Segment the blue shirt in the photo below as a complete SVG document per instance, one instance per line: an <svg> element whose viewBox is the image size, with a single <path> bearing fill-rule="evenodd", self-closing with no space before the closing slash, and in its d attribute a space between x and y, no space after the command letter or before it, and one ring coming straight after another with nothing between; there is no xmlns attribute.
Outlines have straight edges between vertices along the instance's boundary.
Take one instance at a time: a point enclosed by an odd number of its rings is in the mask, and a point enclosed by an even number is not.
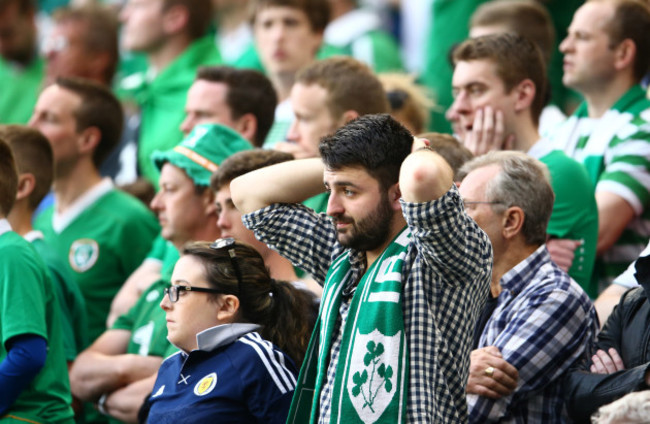
<svg viewBox="0 0 650 424"><path fill-rule="evenodd" d="M596 315L590 299L578 284L552 262L544 244L533 253L506 273L500 280L502 291L499 296L497 306L482 332L478 347L497 346L505 359L519 371L519 380L514 393L497 400L472 394L467 395L471 423L505 422L510 423L561 423L566 421L562 388L559 383L563 375L576 360L589 356L589 348L598 330Z"/></svg>
<svg viewBox="0 0 650 424"><path fill-rule="evenodd" d="M297 370L291 359L254 331L260 326L253 324L225 324L208 329L197 335L198 348L188 354L182 351L170 356L162 363L149 401L151 406L147 422L159 424L170 423L196 423L205 422L234 423L285 423L296 383Z"/></svg>

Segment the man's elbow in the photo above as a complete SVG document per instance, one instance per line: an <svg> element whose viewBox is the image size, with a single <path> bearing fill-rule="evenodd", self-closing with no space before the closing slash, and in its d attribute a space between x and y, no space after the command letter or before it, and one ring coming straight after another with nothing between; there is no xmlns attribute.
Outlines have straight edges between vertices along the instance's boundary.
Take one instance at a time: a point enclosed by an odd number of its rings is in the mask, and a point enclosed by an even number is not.
<svg viewBox="0 0 650 424"><path fill-rule="evenodd" d="M261 207L247 188L251 186L242 175L232 180L230 184L231 196L233 203L239 211L243 214L251 213Z"/></svg>

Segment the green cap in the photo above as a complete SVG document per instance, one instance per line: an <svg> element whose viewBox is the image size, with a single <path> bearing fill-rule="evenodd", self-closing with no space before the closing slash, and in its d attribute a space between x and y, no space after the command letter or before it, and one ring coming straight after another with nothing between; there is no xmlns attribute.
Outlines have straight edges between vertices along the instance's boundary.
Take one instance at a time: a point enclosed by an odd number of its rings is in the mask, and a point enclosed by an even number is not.
<svg viewBox="0 0 650 424"><path fill-rule="evenodd" d="M196 126L188 136L178 145L172 149L165 151L154 151L151 158L159 172L166 161L185 171L196 185L209 186L212 173L216 171L221 162L236 152L253 149L251 144L235 131L225 126L218 124L204 124Z"/></svg>

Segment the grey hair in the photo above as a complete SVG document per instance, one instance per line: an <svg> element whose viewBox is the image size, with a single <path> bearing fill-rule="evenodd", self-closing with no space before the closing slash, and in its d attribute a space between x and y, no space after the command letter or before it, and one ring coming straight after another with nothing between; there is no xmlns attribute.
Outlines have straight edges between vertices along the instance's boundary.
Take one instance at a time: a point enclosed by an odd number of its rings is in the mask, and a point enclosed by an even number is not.
<svg viewBox="0 0 650 424"><path fill-rule="evenodd" d="M459 175L462 179L473 170L496 164L500 168L500 172L486 185L486 200L500 203L491 205L493 209L502 211L513 206L521 207L525 216L522 228L522 234L527 244L534 245L540 245L546 242L547 227L551 214L555 197L550 181L550 175L546 165L522 152L508 151L494 151L473 159L462 166Z"/></svg>
<svg viewBox="0 0 650 424"><path fill-rule="evenodd" d="M650 416L650 390L631 393L607 405L601 407L591 420L595 424L613 424L617 423L638 424L647 423Z"/></svg>

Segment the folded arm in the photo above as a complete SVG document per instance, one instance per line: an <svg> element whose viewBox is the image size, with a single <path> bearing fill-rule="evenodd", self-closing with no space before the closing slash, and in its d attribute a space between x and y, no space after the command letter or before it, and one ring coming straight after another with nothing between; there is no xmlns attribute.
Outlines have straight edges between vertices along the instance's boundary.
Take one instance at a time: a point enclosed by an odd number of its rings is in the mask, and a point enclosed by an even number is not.
<svg viewBox="0 0 650 424"><path fill-rule="evenodd" d="M109 393L119 388L147 377L157 372L163 358L155 356L143 356L132 354L126 354L131 332L124 330L111 329L107 331L95 341L92 345L79 355L74 364L70 373L71 392L77 397L85 401L96 401L102 394Z"/></svg>

